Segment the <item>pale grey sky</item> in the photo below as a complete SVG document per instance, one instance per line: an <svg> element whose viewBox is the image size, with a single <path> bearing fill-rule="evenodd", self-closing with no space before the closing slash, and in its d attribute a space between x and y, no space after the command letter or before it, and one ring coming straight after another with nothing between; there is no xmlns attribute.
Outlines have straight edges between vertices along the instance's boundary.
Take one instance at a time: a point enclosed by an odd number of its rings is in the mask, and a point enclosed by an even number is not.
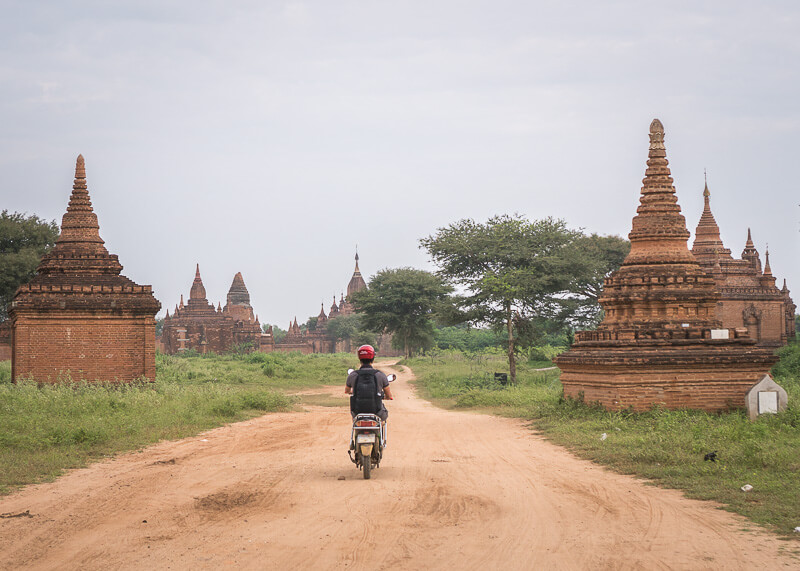
<svg viewBox="0 0 800 571"><path fill-rule="evenodd" d="M417 240L460 218L519 212L533 219L552 215L591 232L628 235L646 165L648 124L656 116L665 124L667 152L683 212L693 232L702 208L703 168L707 168L713 210L726 245L740 255L749 225L761 255L769 242L773 273L800 297L800 207L794 168L800 130L800 5L796 1L618 2L520 1L142 1L0 1L0 207L60 221L69 199L76 155L85 155L89 189L107 247L119 256L128 278L152 286L164 308L172 308L189 289L198 262L211 302L223 301L235 273L241 270L260 320L285 327L293 316L303 321L341 292L351 276L356 243L366 277L384 267L431 267Z"/></svg>

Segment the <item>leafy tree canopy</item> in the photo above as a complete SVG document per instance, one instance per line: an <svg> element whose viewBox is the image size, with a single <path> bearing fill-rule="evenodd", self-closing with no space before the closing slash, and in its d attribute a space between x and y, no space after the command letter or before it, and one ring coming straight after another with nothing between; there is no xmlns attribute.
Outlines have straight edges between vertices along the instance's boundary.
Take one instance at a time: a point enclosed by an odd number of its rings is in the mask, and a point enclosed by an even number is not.
<svg viewBox="0 0 800 571"><path fill-rule="evenodd" d="M467 324L461 324L454 326L437 327L434 331L434 339L436 347L443 350L452 349L463 351L477 351L492 347L501 348L504 344L504 340L501 334L494 330L485 328L476 328L472 327Z"/></svg>
<svg viewBox="0 0 800 571"><path fill-rule="evenodd" d="M362 314L363 324L366 329L380 332L384 331L394 334L393 342L403 349L408 356L418 349L430 345L433 340L433 325L432 318L445 306L449 303L449 295L453 288L444 283L441 278L429 272L412 268L405 267L393 269L384 269L377 273L370 282L368 288L352 295L352 302L356 310Z"/></svg>
<svg viewBox="0 0 800 571"><path fill-rule="evenodd" d="M530 222L520 215L500 215L481 223L468 218L457 222L420 241L439 269L440 275L461 288L464 293L455 300L463 320L473 324L488 324L497 329L504 328L507 333L509 364L512 381L516 379L515 350L518 344L531 345L544 335L554 333L553 328L565 325L589 304L596 301L598 286L625 246L612 239L595 236L586 237L580 232L568 228L563 220L549 218ZM605 257L600 261L598 252Z"/></svg>
<svg viewBox="0 0 800 571"><path fill-rule="evenodd" d="M357 334L363 331L362 319L359 314L353 314L338 316L328 320L326 330L329 336L336 340L352 339Z"/></svg>
<svg viewBox="0 0 800 571"><path fill-rule="evenodd" d="M573 282L568 286L569 294L562 299L562 308L557 320L571 329L596 327L602 316L601 308L597 300L602 292L605 278L618 269L630 251L630 242L618 236L603 236L596 234L578 236L570 245L570 256L574 265Z"/></svg>
<svg viewBox="0 0 800 571"><path fill-rule="evenodd" d="M11 213L4 209L0 215L0 321L7 318L7 308L19 286L31 280L43 255L53 247L60 232L55 221L47 222L34 215L27 216L19 213Z"/></svg>

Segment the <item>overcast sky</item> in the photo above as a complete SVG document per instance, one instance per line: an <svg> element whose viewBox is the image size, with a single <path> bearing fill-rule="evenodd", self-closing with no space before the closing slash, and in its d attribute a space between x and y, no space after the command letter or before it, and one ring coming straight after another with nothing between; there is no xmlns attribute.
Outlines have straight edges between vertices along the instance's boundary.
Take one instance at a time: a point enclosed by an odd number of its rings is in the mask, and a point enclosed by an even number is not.
<svg viewBox="0 0 800 571"><path fill-rule="evenodd" d="M800 128L800 4L796 0L755 2L539 1L207 1L0 1L0 207L60 221L69 199L77 154L84 154L90 193L108 251L118 254L126 275L140 284L152 284L164 311L188 293L198 262L210 301L223 303L234 274L241 270L260 321L285 326L296 315L301 322L340 295L352 273L356 243L366 278L381 268L407 266L432 269L418 240L461 218L518 212L531 218L558 217L585 231L628 236L644 174L650 120L657 116L665 125L667 152L680 203L692 233L702 210L703 170L707 169L713 210L726 245L739 257L749 226L762 257L768 242L773 272L800 300L800 212L796 173Z"/></svg>

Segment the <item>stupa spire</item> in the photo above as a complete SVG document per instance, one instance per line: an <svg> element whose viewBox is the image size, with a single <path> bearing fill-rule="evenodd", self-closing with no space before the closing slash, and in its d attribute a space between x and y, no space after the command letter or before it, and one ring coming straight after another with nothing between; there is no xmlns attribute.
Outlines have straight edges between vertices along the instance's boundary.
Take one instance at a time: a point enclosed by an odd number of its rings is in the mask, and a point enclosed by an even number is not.
<svg viewBox="0 0 800 571"><path fill-rule="evenodd" d="M751 229L748 227L746 244L741 256L742 260L748 260L759 273L761 272L761 263L759 254L755 247L751 234Z"/></svg>
<svg viewBox="0 0 800 571"><path fill-rule="evenodd" d="M67 209L62 218L61 231L53 249L43 257L37 271L44 275L54 274L111 275L119 275L122 269L116 255L109 254L99 234L98 218L93 210L87 187L84 159L80 154L76 162L74 183Z"/></svg>
<svg viewBox="0 0 800 571"><path fill-rule="evenodd" d="M207 304L206 295L206 291L201 278L199 268L199 262L196 266L196 272L194 280L190 291L190 295L189 299L190 303L194 300L206 302Z"/></svg>
<svg viewBox="0 0 800 571"><path fill-rule="evenodd" d="M678 203L666 156L663 124L655 118L650 126L650 141L646 171L640 194L640 201L630 234L631 250L619 269L606 279L605 286L599 301L606 313L598 330L638 329L648 331L663 328L671 329L684 328L684 324L693 327L716 327L718 323L713 316L719 294L715 290L714 279L703 271L687 245L689 234ZM688 288L678 284L692 284Z"/></svg>
<svg viewBox="0 0 800 571"><path fill-rule="evenodd" d="M769 250L767 245L765 253L765 261L763 273L761 277L761 283L762 287L773 288L777 289L776 282L776 278L772 274L769 257Z"/></svg>
<svg viewBox="0 0 800 571"><path fill-rule="evenodd" d="M623 263L623 267L632 265L660 263L695 263L695 259L689 251L687 245L689 235L677 198L666 154L664 139L665 134L663 125L657 118L650 124L648 160L640 196L640 203L632 223L632 229L629 235L631 243L631 251Z"/></svg>
<svg viewBox="0 0 800 571"><path fill-rule="evenodd" d="M347 287L347 294L348 300L352 294L358 291L365 289L367 287L359 268L359 257L356 250L355 259L355 267L353 275Z"/></svg>
<svg viewBox="0 0 800 571"><path fill-rule="evenodd" d="M234 277L227 296L227 305L231 306L234 305L250 308L250 296L243 279L242 272L237 272Z"/></svg>
<svg viewBox="0 0 800 571"><path fill-rule="evenodd" d="M61 234L56 242L72 248L96 251L104 254L108 253L104 246L104 242L99 235L99 225L97 217L93 210L86 180L85 164L83 156L79 154L76 163L74 183L67 210L62 219Z"/></svg>
<svg viewBox="0 0 800 571"><path fill-rule="evenodd" d="M710 204L710 193L707 182L707 174L706 174L703 194L704 200L704 208L695 232L695 238L692 249L692 253L701 261L717 258L721 255L727 258L732 258L731 254L729 249L725 248L720 236L720 231L718 226L711 211Z"/></svg>
<svg viewBox="0 0 800 571"><path fill-rule="evenodd" d="M769 258L769 254L768 245L765 254L765 263L763 273L764 276L772 276L772 275Z"/></svg>

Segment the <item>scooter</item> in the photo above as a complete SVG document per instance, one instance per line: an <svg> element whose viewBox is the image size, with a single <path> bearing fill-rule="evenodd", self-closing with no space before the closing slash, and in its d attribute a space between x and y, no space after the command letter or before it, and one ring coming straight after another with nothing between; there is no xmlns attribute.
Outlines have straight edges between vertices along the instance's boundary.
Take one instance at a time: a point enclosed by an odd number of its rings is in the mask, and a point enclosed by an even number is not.
<svg viewBox="0 0 800 571"><path fill-rule="evenodd" d="M386 443L387 429L387 422L383 422L378 415L362 413L356 415L353 420L350 443L348 454L356 467L362 470L364 479L371 479L371 469L379 466ZM386 376L391 383L396 379L396 375L392 374ZM350 369L348 374L354 370Z"/></svg>

